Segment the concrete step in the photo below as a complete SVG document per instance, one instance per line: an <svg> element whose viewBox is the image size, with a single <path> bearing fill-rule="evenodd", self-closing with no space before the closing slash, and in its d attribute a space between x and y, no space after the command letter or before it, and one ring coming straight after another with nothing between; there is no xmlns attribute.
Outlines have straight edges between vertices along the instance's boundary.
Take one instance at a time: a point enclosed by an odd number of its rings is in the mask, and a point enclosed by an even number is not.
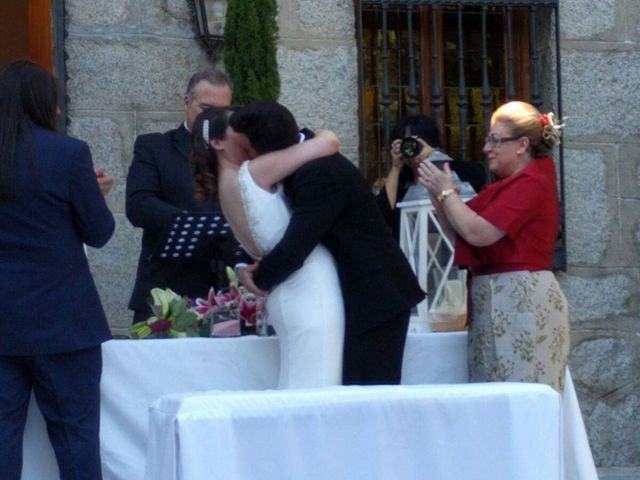
<svg viewBox="0 0 640 480"><path fill-rule="evenodd" d="M611 468L597 468L599 480L640 480L640 467L615 467Z"/></svg>

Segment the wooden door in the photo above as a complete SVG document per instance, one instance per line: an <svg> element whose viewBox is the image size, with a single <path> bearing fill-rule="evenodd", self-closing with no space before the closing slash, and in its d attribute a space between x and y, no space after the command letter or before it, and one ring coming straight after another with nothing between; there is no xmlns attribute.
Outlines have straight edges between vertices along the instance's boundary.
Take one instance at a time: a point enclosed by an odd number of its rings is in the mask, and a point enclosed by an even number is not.
<svg viewBox="0 0 640 480"><path fill-rule="evenodd" d="M0 65L21 58L27 58L32 60L52 72L54 67L54 47L52 23L52 0L1 0L0 5L0 43L3 47L0 51Z"/></svg>

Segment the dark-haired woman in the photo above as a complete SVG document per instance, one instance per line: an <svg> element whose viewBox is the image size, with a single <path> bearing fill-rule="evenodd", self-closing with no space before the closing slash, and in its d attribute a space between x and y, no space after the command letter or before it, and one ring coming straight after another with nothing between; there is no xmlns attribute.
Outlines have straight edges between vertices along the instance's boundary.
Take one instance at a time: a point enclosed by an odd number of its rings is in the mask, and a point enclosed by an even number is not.
<svg viewBox="0 0 640 480"><path fill-rule="evenodd" d="M285 149L261 155L249 160L251 147L246 136L236 133L228 125L231 110L212 108L201 113L194 124L194 141L192 157L196 166L194 191L205 198L217 192L223 212L235 236L249 254L258 259L271 250L283 236L291 216L280 181L292 173L305 162L336 153L339 145L337 137L330 131L321 131L313 138ZM303 265L269 293L266 302L267 310L278 336L280 347L280 365L279 388L305 388L340 384L342 377L342 353L344 334L344 308L335 262L324 246L318 246L310 252Z"/></svg>
<svg viewBox="0 0 640 480"><path fill-rule="evenodd" d="M0 475L4 480L20 480L22 464L22 440L31 391L35 397L47 425L47 431L57 459L61 479L101 479L99 443L101 343L110 338L110 333L82 244L100 248L110 239L115 225L99 187L88 146L83 142L55 132L55 121L58 110L55 79L41 67L29 61L16 61L0 69L0 226L0 297L3 312L0 322Z"/></svg>
<svg viewBox="0 0 640 480"><path fill-rule="evenodd" d="M400 213L395 204L402 201L409 188L413 185L419 185L418 167L423 160L428 159L434 162L448 162L452 170L464 181L469 182L476 191L485 183L486 173L484 166L480 162L462 161L457 161L440 151L441 146L439 129L435 119L423 114L415 114L400 119L391 133L391 147L389 152L391 163L387 176L377 198L378 204L387 224L391 227L395 238L399 240L400 218ZM419 153L412 157L406 157L401 154L401 142L408 137L415 137L422 147Z"/></svg>
<svg viewBox="0 0 640 480"><path fill-rule="evenodd" d="M490 170L499 178L466 204L456 192L448 167L443 171L427 161L419 166L420 179L430 192L442 224L456 235L455 264L469 268L472 277L471 300L471 320L469 334L469 372L471 381L520 381L546 383L558 390L562 390L569 348L569 325L567 301L551 269L559 225L559 204L554 163L549 154L553 146L559 143L561 125L557 124L552 113L542 114L529 103L514 101L501 106L492 114L490 130L484 148Z"/></svg>

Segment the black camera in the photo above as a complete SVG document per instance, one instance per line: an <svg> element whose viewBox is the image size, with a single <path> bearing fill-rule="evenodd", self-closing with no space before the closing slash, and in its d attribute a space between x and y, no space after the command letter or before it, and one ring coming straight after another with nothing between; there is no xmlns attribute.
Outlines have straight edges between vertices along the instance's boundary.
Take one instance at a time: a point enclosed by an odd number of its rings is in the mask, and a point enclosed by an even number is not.
<svg viewBox="0 0 640 480"><path fill-rule="evenodd" d="M400 146L400 154L406 159L410 159L415 157L421 153L423 146L418 140L418 136L405 137L407 138L402 139Z"/></svg>

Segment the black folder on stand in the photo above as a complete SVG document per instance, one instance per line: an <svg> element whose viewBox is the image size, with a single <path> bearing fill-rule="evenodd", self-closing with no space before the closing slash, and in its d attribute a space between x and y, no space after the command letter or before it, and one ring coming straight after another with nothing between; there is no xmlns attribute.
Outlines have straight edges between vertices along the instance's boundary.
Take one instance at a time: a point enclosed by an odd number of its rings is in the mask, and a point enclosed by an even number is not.
<svg viewBox="0 0 640 480"><path fill-rule="evenodd" d="M212 242L228 238L230 234L230 228L221 212L183 212L175 215L163 235L154 255L164 261L183 261L201 257L211 253L212 247Z"/></svg>

